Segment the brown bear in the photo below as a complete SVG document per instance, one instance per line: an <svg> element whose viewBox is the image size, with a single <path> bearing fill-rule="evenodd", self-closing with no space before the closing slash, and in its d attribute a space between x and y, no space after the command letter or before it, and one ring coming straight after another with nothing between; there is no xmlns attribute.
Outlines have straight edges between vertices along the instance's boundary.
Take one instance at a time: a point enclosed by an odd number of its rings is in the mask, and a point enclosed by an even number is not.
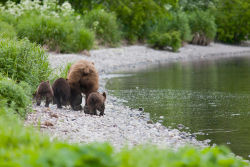
<svg viewBox="0 0 250 167"><path fill-rule="evenodd" d="M52 102L53 96L53 91L50 85L49 81L42 81L39 85L36 91L35 96L36 101L38 106L40 106L41 102L41 100L45 98L46 99L45 106L48 107L49 107L49 103Z"/></svg>
<svg viewBox="0 0 250 167"><path fill-rule="evenodd" d="M56 104L57 104L57 108L62 108L62 104L63 105L65 106L69 104L70 100L70 96L71 92L70 87L67 81L67 79L62 78L58 78L60 79L55 80L52 86L53 91L54 95L53 101L55 105Z"/></svg>
<svg viewBox="0 0 250 167"><path fill-rule="evenodd" d="M81 108L79 102L80 102L79 98L81 97L81 93L84 93L85 95L85 104L86 106L88 96L91 92L95 92L98 90L99 86L99 78L97 70L96 70L93 62L91 62L84 60L79 60L79 61L75 63L71 66L67 76L68 82L70 86L71 90L71 101L72 101L71 105L73 109L77 109L77 110ZM73 99L76 98L76 100Z"/></svg>
<svg viewBox="0 0 250 167"><path fill-rule="evenodd" d="M89 94L87 101L87 107L84 108L84 111L86 114L97 115L97 110L100 111L100 116L104 115L105 106L106 94L104 91L103 94L101 94L97 92L91 92L93 93Z"/></svg>

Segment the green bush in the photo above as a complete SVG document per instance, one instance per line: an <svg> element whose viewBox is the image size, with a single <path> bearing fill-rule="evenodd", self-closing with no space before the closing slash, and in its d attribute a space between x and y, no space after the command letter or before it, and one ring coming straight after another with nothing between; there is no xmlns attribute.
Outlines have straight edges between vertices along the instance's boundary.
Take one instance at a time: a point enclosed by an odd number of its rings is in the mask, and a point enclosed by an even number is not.
<svg viewBox="0 0 250 167"><path fill-rule="evenodd" d="M0 37L3 38L8 38L15 39L16 37L16 33L14 27L7 23L0 20Z"/></svg>
<svg viewBox="0 0 250 167"><path fill-rule="evenodd" d="M159 5L153 0L131 0L126 0L124 1L120 1L110 2L109 5L109 9L117 14L117 17L121 22L123 26L123 31L126 39L127 39L132 43L138 40L144 40L147 33L148 26L146 22L151 21L154 23L155 19L160 16L166 11L164 7Z"/></svg>
<svg viewBox="0 0 250 167"><path fill-rule="evenodd" d="M11 78L12 78L18 82L23 81L27 82L28 84L32 86L32 92L42 80L47 80L49 75L50 75L51 71L50 66L49 68L48 55L44 52L45 51L35 44L31 43L26 39L21 40L19 41L8 39L1 39L0 42L0 73L1 73Z"/></svg>
<svg viewBox="0 0 250 167"><path fill-rule="evenodd" d="M0 10L0 20L1 20L8 23L8 24L12 25L16 25L17 21L17 18L16 18L12 15L6 12Z"/></svg>
<svg viewBox="0 0 250 167"><path fill-rule="evenodd" d="M44 17L35 15L31 15L31 16L22 17L19 21L17 27L18 36L21 38L25 38L26 37L32 42L36 42L42 45L45 45L50 50L55 50L60 51L66 40L67 36L67 31L69 31L73 29L73 27L66 26L60 19L61 18L49 17Z"/></svg>
<svg viewBox="0 0 250 167"><path fill-rule="evenodd" d="M85 25L89 28L95 32L96 36L97 39L100 40L101 44L107 44L113 46L117 45L120 42L121 38L121 33L117 22L116 17L113 13L108 13L103 10L103 9L100 10L96 9L98 10L93 10L87 13L84 17Z"/></svg>
<svg viewBox="0 0 250 167"><path fill-rule="evenodd" d="M76 27L74 30L74 32L68 34L67 37L66 41L63 47L63 51L66 52L79 52L84 50L88 50L92 49L94 45L95 35L93 32L83 27Z"/></svg>
<svg viewBox="0 0 250 167"><path fill-rule="evenodd" d="M38 43L52 51L63 52L79 52L86 49L88 50L92 48L94 41L94 36L92 32L83 27L83 26L80 22L78 23L74 21L68 21L70 20L54 17L50 17L40 16L32 14L32 15L21 18L18 23L17 28L18 36L21 38L27 37L30 41Z"/></svg>
<svg viewBox="0 0 250 167"><path fill-rule="evenodd" d="M152 32L151 34L148 38L147 43L151 45L152 47L160 49L163 49L167 47L171 47L172 51L176 52L181 46L181 44L180 33L177 31L171 31L173 32L166 33Z"/></svg>
<svg viewBox="0 0 250 167"><path fill-rule="evenodd" d="M149 35L151 31L152 32L166 33L172 31L178 31L180 32L180 36L182 41L189 41L192 39L191 32L189 25L189 21L188 17L186 13L179 11L175 11L177 12L170 12L170 15L167 15L163 17L158 18L155 23L150 22L148 23L150 28L149 31Z"/></svg>
<svg viewBox="0 0 250 167"><path fill-rule="evenodd" d="M186 13L179 11L175 12L172 12L170 15L170 19L165 22L167 24L166 27L168 30L169 31L178 31L180 32L180 36L182 41L190 41L192 39L190 25L189 27L189 22L188 15ZM164 24L163 22L162 24Z"/></svg>
<svg viewBox="0 0 250 167"><path fill-rule="evenodd" d="M218 3L216 18L216 23L218 27L217 35L217 39L222 42L234 44L240 43L242 41L246 40L250 38L250 24L249 20L250 16L250 5L249 1L241 0L220 0Z"/></svg>
<svg viewBox="0 0 250 167"><path fill-rule="evenodd" d="M2 78L0 81L0 97L6 100L6 104L23 118L25 117L28 111L30 111L31 110L27 107L31 104L31 99L30 97L31 93L31 89L28 84L23 82L19 84L8 78Z"/></svg>
<svg viewBox="0 0 250 167"><path fill-rule="evenodd" d="M180 8L186 11L203 10L211 9L212 8L216 8L216 7L218 0L178 0Z"/></svg>
<svg viewBox="0 0 250 167"><path fill-rule="evenodd" d="M203 38L205 38L205 43L209 44L215 37L217 29L216 28L215 19L213 15L208 11L204 11L198 10L189 14L189 22L191 30L193 37L193 42L195 37L196 38L200 36Z"/></svg>

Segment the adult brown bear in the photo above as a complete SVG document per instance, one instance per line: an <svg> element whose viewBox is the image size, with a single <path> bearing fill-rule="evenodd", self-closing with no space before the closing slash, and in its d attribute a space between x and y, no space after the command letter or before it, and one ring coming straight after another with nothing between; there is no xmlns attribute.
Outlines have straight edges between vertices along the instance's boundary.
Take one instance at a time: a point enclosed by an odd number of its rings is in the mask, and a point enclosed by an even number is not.
<svg viewBox="0 0 250 167"><path fill-rule="evenodd" d="M93 62L91 62L84 60L79 60L71 66L67 76L68 82L70 86L71 90L71 105L74 110L80 110L81 108L81 104L79 100L80 97L81 99L81 93L85 94L85 104L86 106L88 96L91 92L95 92L98 90L99 86L99 76L97 70L96 70Z"/></svg>

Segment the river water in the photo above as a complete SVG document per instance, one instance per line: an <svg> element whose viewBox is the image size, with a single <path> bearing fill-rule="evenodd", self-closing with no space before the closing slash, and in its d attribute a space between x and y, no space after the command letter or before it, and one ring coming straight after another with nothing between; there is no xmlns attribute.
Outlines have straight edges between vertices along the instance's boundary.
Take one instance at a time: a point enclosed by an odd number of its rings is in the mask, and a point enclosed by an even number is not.
<svg viewBox="0 0 250 167"><path fill-rule="evenodd" d="M190 62L179 62L156 67L137 72L130 72L123 76L113 78L109 80L106 86L110 93L124 100L124 103L132 108L136 108L143 107L144 111L150 113L151 119L155 122L159 122L168 127L179 128L184 131L188 131L197 134L197 138L201 140L206 139L211 139L211 143L227 145L235 153L249 159L250 155L250 57L238 57L236 58L231 58Z"/></svg>

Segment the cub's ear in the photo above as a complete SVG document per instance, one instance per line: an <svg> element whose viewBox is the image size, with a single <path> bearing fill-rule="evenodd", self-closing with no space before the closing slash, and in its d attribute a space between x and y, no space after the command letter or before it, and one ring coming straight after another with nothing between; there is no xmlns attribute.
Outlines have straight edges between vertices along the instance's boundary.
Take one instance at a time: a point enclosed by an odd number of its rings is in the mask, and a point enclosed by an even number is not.
<svg viewBox="0 0 250 167"><path fill-rule="evenodd" d="M94 65L95 65L94 62L90 62Z"/></svg>
<svg viewBox="0 0 250 167"><path fill-rule="evenodd" d="M49 83L49 80L45 81L48 83Z"/></svg>
<svg viewBox="0 0 250 167"><path fill-rule="evenodd" d="M106 99L106 93L104 91L102 95L104 96L104 102Z"/></svg>

